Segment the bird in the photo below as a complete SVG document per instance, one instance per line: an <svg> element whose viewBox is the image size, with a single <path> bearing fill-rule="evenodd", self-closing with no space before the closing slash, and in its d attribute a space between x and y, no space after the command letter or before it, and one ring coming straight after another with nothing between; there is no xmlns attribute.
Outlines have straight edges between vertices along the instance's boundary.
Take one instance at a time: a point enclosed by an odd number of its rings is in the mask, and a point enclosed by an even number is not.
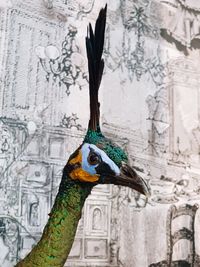
<svg viewBox="0 0 200 267"><path fill-rule="evenodd" d="M111 184L125 186L136 190L142 194L149 196L150 190L146 182L128 163L128 157L125 151L104 135L101 130L100 123L100 104L98 100L98 92L103 74L104 66L103 52L106 22L107 4L100 11L96 21L94 31L90 22L87 28L86 43L86 50L88 62L89 81L90 115L87 131L82 143L70 156L64 168L58 191L52 208L49 214L48 222L44 228L41 238L24 259L15 265L17 267L60 267L64 266L73 244L78 224L85 201L90 194L93 187L99 184Z"/></svg>

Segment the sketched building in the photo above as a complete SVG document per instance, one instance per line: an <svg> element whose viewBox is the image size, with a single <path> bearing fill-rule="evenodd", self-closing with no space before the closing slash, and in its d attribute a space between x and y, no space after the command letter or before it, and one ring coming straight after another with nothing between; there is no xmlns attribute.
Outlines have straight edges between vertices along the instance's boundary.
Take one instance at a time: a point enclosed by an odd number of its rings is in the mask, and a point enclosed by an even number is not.
<svg viewBox="0 0 200 267"><path fill-rule="evenodd" d="M86 202L73 247L66 266L91 267L116 267L120 266L137 267L173 265L174 258L177 254L176 247L182 241L194 247L193 235L199 236L199 227L195 227L195 232L189 227L190 233L185 230L176 235L186 237L173 245L173 233L170 225L175 223L178 218L189 217L197 225L200 219L199 210L192 209L195 202L199 204L200 181L199 177L200 147L200 99L199 50L191 51L187 45L187 52L192 52L187 57L172 44L160 36L160 27L165 28L172 33L172 28L168 29L169 23L173 21L177 2L182 3L181 11L187 8L183 6L191 2L198 8L197 1L119 0L109 2L105 49L105 90L100 90L103 94L103 109L104 132L128 151L131 163L149 182L152 188L152 197L149 202L140 195L127 189L109 186L97 186ZM93 20L105 1L57 0L10 0L0 2L0 196L0 266L12 265L28 252L40 237L58 189L63 167L72 151L80 144L87 128L86 102L88 98L87 73L84 39L88 22ZM191 249L187 264L199 263L200 244L197 236L195 249ZM190 209L186 208L185 215L180 214L178 210L179 202L185 202L190 199ZM169 204L176 205L168 213ZM186 13L195 11L193 7ZM155 235L155 225L159 226ZM157 238L158 242L151 242ZM177 260L184 260L180 256ZM122 105L119 109L119 100ZM8 7L3 8L2 3ZM181 215L176 218L175 214Z"/></svg>
<svg viewBox="0 0 200 267"><path fill-rule="evenodd" d="M199 258L196 256L195 247L195 218L196 212L198 208L198 205L196 204L192 206L188 204L177 207L173 204L169 209L169 211L167 221L167 235L166 239L167 243L167 247L166 260L156 263L150 265L149 267L188 267L195 267L199 266L200 262L196 260ZM174 247L182 240L189 242L189 248L188 255L186 259L174 259ZM179 230L174 231L174 223L176 219L180 219L181 216L189 216L189 227L186 227L182 225Z"/></svg>
<svg viewBox="0 0 200 267"><path fill-rule="evenodd" d="M0 237L4 240L5 256L1 261L0 266L6 260L13 264L28 252L39 238L48 218L48 214L55 198L62 173L62 169L69 155L82 140L84 133L83 127L76 123L77 117L68 117L57 108L67 99L65 84L55 80L55 76L49 74L47 79L44 67L35 52L35 48L39 46L47 46L54 41L60 30L65 37L65 30L59 20L50 20L46 8L41 1L25 1L19 5L16 4L15 8L1 11L1 29L5 44L1 49L0 53L3 64L1 68L0 113L0 161L1 165L0 196ZM85 266L97 266L99 262L101 266L115 266L117 258L116 233L111 234L111 228L115 221L115 215L111 218L111 210L113 206L111 198L112 188L109 186L101 187L96 188L86 203L84 210L85 215L80 222L73 248L66 266L80 266L79 260ZM18 235L12 243L6 242L11 234L11 227L5 227L14 218L13 225L17 230ZM66 8L64 2L60 6ZM12 250L15 243L15 251ZM8 213L10 217L6 220Z"/></svg>

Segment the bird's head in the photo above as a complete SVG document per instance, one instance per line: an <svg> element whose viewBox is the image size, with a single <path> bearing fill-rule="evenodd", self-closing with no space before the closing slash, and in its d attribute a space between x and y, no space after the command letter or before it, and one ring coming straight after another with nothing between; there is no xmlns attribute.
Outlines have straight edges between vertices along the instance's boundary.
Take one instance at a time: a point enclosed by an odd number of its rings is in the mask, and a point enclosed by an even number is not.
<svg viewBox="0 0 200 267"><path fill-rule="evenodd" d="M86 46L88 62L89 78L90 113L90 118L88 126L88 130L82 145L71 155L64 169L64 171L72 182L85 186L91 187L98 184L112 184L126 186L134 189L143 194L148 195L149 191L148 187L145 181L127 164L128 158L124 150L119 147L103 136L100 129L100 125L99 121L100 117L100 105L98 99L98 92L104 68L104 61L102 57L104 41L107 5L101 10L95 24L95 28L94 32L90 23L89 25L86 40Z"/></svg>
<svg viewBox="0 0 200 267"><path fill-rule="evenodd" d="M70 157L65 167L65 171L67 172L67 177L75 183L92 187L98 184L112 184L126 186L131 188L147 196L149 195L149 189L144 179L136 173L136 171L127 164L128 159L126 154L123 149L118 146L114 145L111 141L106 138L99 132L88 131L85 139L83 143Z"/></svg>

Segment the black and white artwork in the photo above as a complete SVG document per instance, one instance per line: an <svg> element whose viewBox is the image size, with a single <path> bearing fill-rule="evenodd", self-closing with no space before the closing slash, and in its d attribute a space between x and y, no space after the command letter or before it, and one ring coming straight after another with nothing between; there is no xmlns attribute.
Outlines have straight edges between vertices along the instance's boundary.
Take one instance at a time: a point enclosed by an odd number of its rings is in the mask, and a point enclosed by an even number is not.
<svg viewBox="0 0 200 267"><path fill-rule="evenodd" d="M200 267L200 261L200 112L200 6L197 0L136 0L110 0L106 1L90 0L85 1L75 0L0 0L0 202L0 267L11 267L28 253L39 239L58 190L63 168L69 156L82 141L86 131L89 115L88 76L85 43L88 22L94 23L100 8L107 2L108 11L104 51L105 70L100 91L102 131L127 151L132 165L140 175L144 177L151 188L151 197L147 198L128 188L107 185L95 187L85 205L72 250L65 266L87 267Z"/></svg>
<svg viewBox="0 0 200 267"><path fill-rule="evenodd" d="M61 47L61 53L56 46L52 45L48 45L47 47L39 46L36 47L35 51L46 74L46 79L48 83L51 75L54 82L58 81L59 86L64 83L66 90L65 92L68 96L70 93L70 87L74 87L77 86L81 90L83 86L88 84L87 73L83 72L84 68L84 59L81 54L78 45L77 46L76 41L77 27L69 26L67 35L65 37Z"/></svg>

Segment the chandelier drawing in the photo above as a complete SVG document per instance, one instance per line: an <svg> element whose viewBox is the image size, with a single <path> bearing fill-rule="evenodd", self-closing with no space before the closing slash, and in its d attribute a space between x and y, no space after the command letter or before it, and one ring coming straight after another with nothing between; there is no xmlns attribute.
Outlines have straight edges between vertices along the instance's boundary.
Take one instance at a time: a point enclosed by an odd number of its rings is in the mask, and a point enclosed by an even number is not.
<svg viewBox="0 0 200 267"><path fill-rule="evenodd" d="M35 52L39 59L43 69L46 73L46 80L49 82L52 77L53 82L58 82L59 86L65 85L66 91L65 91L67 95L70 95L70 91L71 87L77 86L81 90L88 82L88 78L87 72L84 71L85 60L84 59L80 52L80 49L76 43L75 37L77 33L77 29L73 26L69 26L68 30L68 34L66 35L65 39L62 43L61 49L57 48L57 46L51 44L45 47L40 45L36 47Z"/></svg>

